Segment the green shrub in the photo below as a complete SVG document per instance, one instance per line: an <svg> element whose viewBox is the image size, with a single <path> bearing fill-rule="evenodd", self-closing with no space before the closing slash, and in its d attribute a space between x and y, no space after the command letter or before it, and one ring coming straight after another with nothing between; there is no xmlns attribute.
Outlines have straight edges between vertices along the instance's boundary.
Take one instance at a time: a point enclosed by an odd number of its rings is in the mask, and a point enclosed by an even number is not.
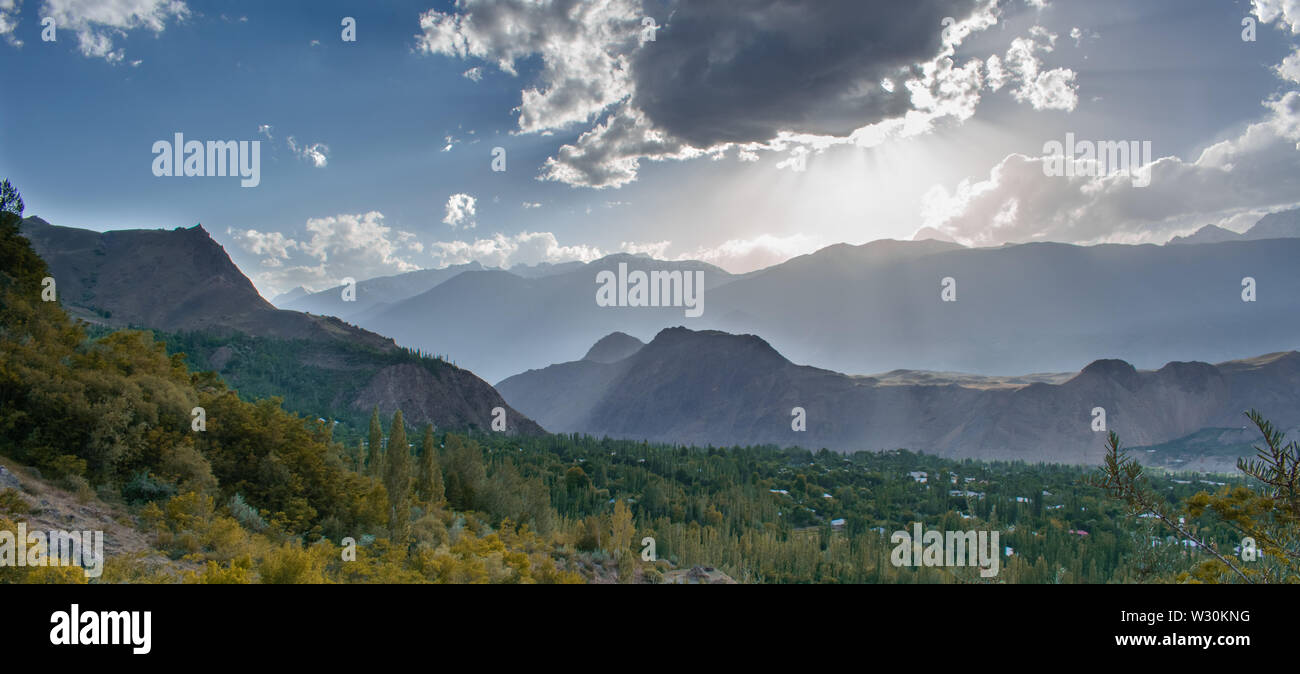
<svg viewBox="0 0 1300 674"><path fill-rule="evenodd" d="M122 489L122 496L128 503L133 504L168 500L176 495L177 491L175 486L159 480L144 472L138 472Z"/></svg>

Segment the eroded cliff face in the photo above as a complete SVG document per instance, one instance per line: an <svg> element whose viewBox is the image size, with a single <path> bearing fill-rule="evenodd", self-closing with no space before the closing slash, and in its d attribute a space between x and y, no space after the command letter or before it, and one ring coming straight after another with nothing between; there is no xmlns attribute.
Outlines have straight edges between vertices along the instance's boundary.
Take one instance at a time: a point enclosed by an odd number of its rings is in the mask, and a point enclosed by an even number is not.
<svg viewBox="0 0 1300 674"><path fill-rule="evenodd" d="M509 406L494 389L468 371L450 367L435 373L414 363L390 365L379 371L348 401L351 408L367 412L377 405L383 415L391 415L394 410L401 409L405 418L431 421L441 428L473 428L485 431L492 430L493 410L499 408L504 411L506 432L530 434L541 433L542 427Z"/></svg>

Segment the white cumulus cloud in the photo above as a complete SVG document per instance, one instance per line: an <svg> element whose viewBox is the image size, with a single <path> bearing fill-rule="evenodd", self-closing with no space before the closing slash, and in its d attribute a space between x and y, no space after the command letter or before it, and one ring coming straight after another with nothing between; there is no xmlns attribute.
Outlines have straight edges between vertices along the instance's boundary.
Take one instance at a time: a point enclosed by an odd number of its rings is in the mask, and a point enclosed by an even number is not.
<svg viewBox="0 0 1300 674"><path fill-rule="evenodd" d="M44 0L40 16L53 18L58 31L71 30L76 36L79 51L88 58L102 58L113 65L122 62L125 56L124 49L115 48L114 40L126 37L130 31L143 29L157 34L163 32L168 22L185 20L191 15L187 4L179 0Z"/></svg>
<svg viewBox="0 0 1300 674"><path fill-rule="evenodd" d="M476 214L476 198L470 195L462 193L457 193L449 196L445 209L445 215L442 222L454 228L461 227L472 228L476 226L475 218Z"/></svg>
<svg viewBox="0 0 1300 674"><path fill-rule="evenodd" d="M283 233L252 230L229 229L228 233L240 248L258 257L265 270L253 275L253 279L264 293L276 294L300 285L311 290L320 290L337 285L347 276L360 280L417 270L421 267L409 256L422 250L415 233L395 230L384 224L384 215L377 211L358 214L343 214L306 220L303 235L296 240Z"/></svg>
<svg viewBox="0 0 1300 674"><path fill-rule="evenodd" d="M923 224L968 245L984 245L1041 240L1083 243L1110 242L1155 242L1199 224L1225 220L1246 211L1283 207L1300 203L1300 92L1293 91L1263 102L1268 113L1262 120L1248 126L1239 136L1210 145L1192 162L1173 156L1155 158L1141 171L1149 171L1150 185L1138 187L1129 176L1119 174L1102 177L1045 175L1044 164L1047 158L1011 154L993 167L986 179L961 181L952 191L942 186L933 186L922 203Z"/></svg>
<svg viewBox="0 0 1300 674"><path fill-rule="evenodd" d="M590 261L603 256L599 248L584 245L562 246L552 232L525 232L514 235L496 234L488 238L481 238L470 242L460 241L444 241L431 243L427 248L438 266L460 264L475 261L487 266L507 268L517 265L533 265L544 262L555 263L574 261Z"/></svg>
<svg viewBox="0 0 1300 674"><path fill-rule="evenodd" d="M311 163L314 167L319 168L326 167L328 163L328 159L329 147L323 143L315 143L299 145L292 135L287 138L287 144L290 151L295 155ZM269 126L267 129L269 138Z"/></svg>

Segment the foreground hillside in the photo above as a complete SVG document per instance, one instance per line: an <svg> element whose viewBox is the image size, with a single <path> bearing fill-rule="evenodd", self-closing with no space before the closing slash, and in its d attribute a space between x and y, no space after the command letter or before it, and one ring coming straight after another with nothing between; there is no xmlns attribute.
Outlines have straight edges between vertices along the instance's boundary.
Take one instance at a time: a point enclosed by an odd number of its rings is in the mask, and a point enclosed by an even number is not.
<svg viewBox="0 0 1300 674"><path fill-rule="evenodd" d="M1107 428L1119 431L1131 445L1142 446L1171 442L1208 429L1241 429L1243 410L1256 408L1285 429L1300 425L1300 353L1289 352L1224 363L1170 363L1155 371L1140 371L1120 360L1099 360L1073 375L1044 375L1015 378L940 375L897 371L877 377L852 376L792 363L760 337L680 328L665 329L643 348L626 336L605 338L585 359L522 373L497 384L506 400L555 431L700 445L767 444L825 447L840 451L907 448L952 457L1096 464L1102 456L1104 435L1093 428L1093 409L1104 408ZM1239 456L1253 455L1248 439L1232 437L1234 452L1196 452L1189 456L1176 455L1176 447L1162 448L1171 468L1190 460L1201 470L1232 471ZM806 412L806 431L792 429L794 407ZM621 344L620 359L605 357L611 339Z"/></svg>

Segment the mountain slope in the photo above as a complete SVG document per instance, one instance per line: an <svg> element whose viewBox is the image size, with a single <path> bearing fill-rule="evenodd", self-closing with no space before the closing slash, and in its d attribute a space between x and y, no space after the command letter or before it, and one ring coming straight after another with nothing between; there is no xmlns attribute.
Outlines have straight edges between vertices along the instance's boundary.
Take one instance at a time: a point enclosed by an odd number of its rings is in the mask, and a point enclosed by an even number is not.
<svg viewBox="0 0 1300 674"><path fill-rule="evenodd" d="M1300 354L1293 352L1219 364L1172 362L1155 371L1140 371L1120 360L1099 360L1059 383L990 381L895 383L885 378L853 376L794 364L757 336L670 328L628 358L614 363L572 362L523 373L500 382L498 388L511 403L555 431L693 444L772 444L830 448L841 451L905 448L963 458L1095 463L1103 451L1103 434L1091 430L1093 408L1105 408L1108 428L1119 431L1129 446L1151 445L1175 440L1206 428L1240 427L1244 409L1256 408L1285 428L1300 422ZM806 410L807 431L791 430L794 407Z"/></svg>
<svg viewBox="0 0 1300 674"><path fill-rule="evenodd" d="M919 249L925 242L877 242L858 247L825 249L736 281L709 294L707 315L692 327L759 334L792 360L854 373L907 369L959 371L986 374L1074 370L1102 355L1122 358L1141 367L1157 367L1174 357L1214 362L1296 348L1300 331L1300 279L1294 261L1300 258L1300 238L1187 246L1076 245L1036 243L981 249ZM1256 303L1241 301L1242 278L1254 277L1260 290ZM942 301L942 279L955 282L956 302Z"/></svg>
<svg viewBox="0 0 1300 674"><path fill-rule="evenodd" d="M622 263L630 270L675 270L704 272L707 315L709 293L738 277L702 262L666 262L621 253L588 263L576 269L533 278L524 278L508 271L492 270L465 272L417 296L406 299L364 319L364 327L389 335L403 345L444 354L493 381L529 368L577 358L598 338L614 331L650 336L667 325L683 321L684 307L603 307L596 305L596 275L602 271L616 272Z"/></svg>
<svg viewBox="0 0 1300 674"><path fill-rule="evenodd" d="M1205 225L1190 235L1173 237L1167 244L1170 245L1216 243L1243 239L1243 235L1215 225Z"/></svg>
<svg viewBox="0 0 1300 674"><path fill-rule="evenodd" d="M215 241L200 227L172 230L125 230L101 233L51 225L38 218L26 218L21 228L56 280L60 301L69 313L110 328L139 327L161 331L173 349L182 344L193 365L216 371L244 393L284 396L287 408L306 414L331 414L353 419L367 415L375 404L387 416L400 407L409 421L417 425L428 421L447 428L490 428L493 407L506 407L508 431L533 433L542 431L534 422L511 409L493 388L470 372L435 359L421 357L397 346L393 340L345 323L336 318L277 309L263 299Z"/></svg>
<svg viewBox="0 0 1300 674"><path fill-rule="evenodd" d="M485 268L475 262L438 269L419 270L398 275L362 280L356 284L355 300L343 301L343 285L301 296L277 305L282 308L322 315L334 316L355 322L357 317L425 292L465 271L479 271Z"/></svg>
<svg viewBox="0 0 1300 674"><path fill-rule="evenodd" d="M625 359L643 348L645 344L640 340L621 332L614 332L598 341L594 344L584 357L583 360L601 363L612 363Z"/></svg>
<svg viewBox="0 0 1300 674"><path fill-rule="evenodd" d="M1300 237L1300 208L1266 215L1242 235L1246 238L1253 240Z"/></svg>
<svg viewBox="0 0 1300 674"><path fill-rule="evenodd" d="M1173 237L1168 244L1188 244L1217 243L1227 241L1259 240L1300 237L1300 208L1266 215L1246 231L1240 234L1214 225L1206 225L1190 235Z"/></svg>
<svg viewBox="0 0 1300 674"><path fill-rule="evenodd" d="M272 304L279 308L284 308L287 303L310 294L303 286L297 286L289 291L276 296L270 299Z"/></svg>

